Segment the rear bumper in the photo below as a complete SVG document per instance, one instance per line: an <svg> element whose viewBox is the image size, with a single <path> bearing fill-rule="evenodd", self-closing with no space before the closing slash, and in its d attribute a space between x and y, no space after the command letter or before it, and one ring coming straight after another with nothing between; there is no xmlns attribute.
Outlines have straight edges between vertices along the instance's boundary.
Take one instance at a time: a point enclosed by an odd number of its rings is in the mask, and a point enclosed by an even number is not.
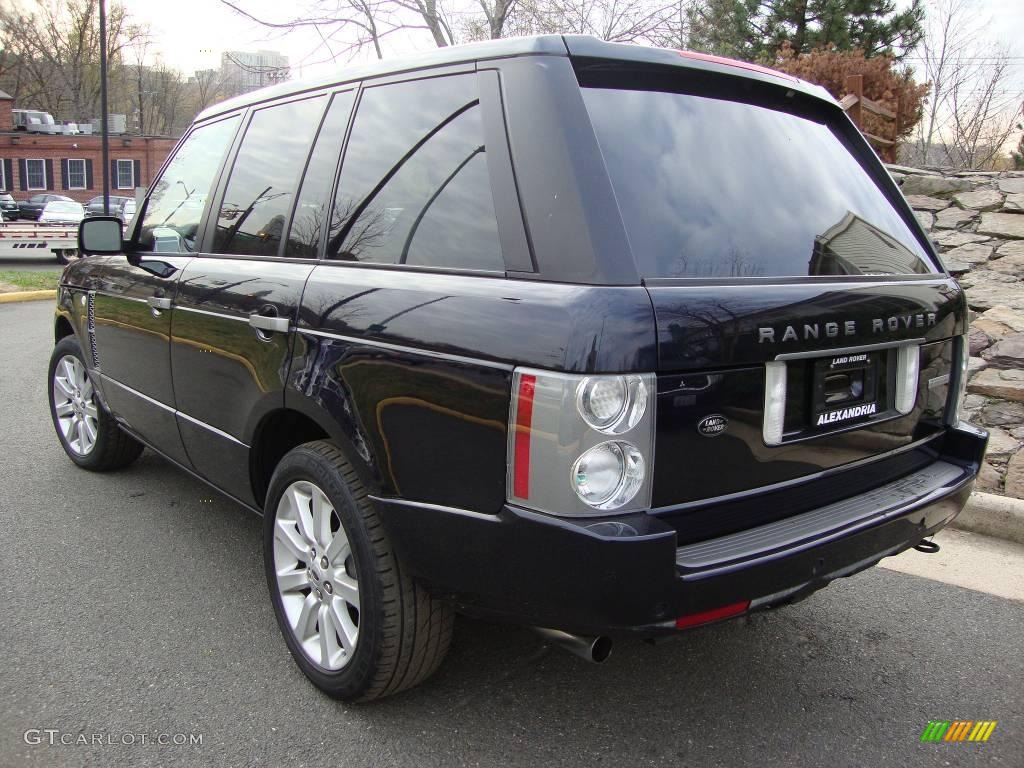
<svg viewBox="0 0 1024 768"><path fill-rule="evenodd" d="M749 601L751 611L798 600L838 577L851 575L912 546L949 523L967 502L984 453L988 434L967 425L949 429L935 462L905 477L849 499L772 523L708 541L677 547L675 530L651 514L637 513L616 518L562 519L506 505L496 516L390 499L374 499L390 537L408 570L434 591L455 601L462 610L479 615L587 634L656 635L675 631L675 618Z"/></svg>

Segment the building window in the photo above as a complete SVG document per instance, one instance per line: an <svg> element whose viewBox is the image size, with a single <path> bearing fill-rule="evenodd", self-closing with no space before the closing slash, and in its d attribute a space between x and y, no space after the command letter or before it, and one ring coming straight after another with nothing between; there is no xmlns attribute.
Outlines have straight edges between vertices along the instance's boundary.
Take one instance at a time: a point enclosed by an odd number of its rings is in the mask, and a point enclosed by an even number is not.
<svg viewBox="0 0 1024 768"><path fill-rule="evenodd" d="M28 190L46 190L46 182L45 161L42 159L27 159L25 164L26 170L26 182Z"/></svg>
<svg viewBox="0 0 1024 768"><path fill-rule="evenodd" d="M68 188L73 190L86 189L87 185L86 166L86 161L83 159L68 159L67 164L67 180Z"/></svg>
<svg viewBox="0 0 1024 768"><path fill-rule="evenodd" d="M8 188L7 184L9 180L6 178L5 167L5 161L0 158L0 192L6 191Z"/></svg>
<svg viewBox="0 0 1024 768"><path fill-rule="evenodd" d="M132 160L117 159L116 164L116 184L118 189L135 189L134 164Z"/></svg>

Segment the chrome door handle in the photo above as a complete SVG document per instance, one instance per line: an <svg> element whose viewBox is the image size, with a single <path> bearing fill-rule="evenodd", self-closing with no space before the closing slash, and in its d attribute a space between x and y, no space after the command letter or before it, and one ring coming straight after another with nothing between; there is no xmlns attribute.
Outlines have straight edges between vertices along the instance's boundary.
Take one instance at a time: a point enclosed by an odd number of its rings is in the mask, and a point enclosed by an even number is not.
<svg viewBox="0 0 1024 768"><path fill-rule="evenodd" d="M172 306L172 300L169 298L153 296L146 299L148 305L155 310L169 310Z"/></svg>
<svg viewBox="0 0 1024 768"><path fill-rule="evenodd" d="M289 318L285 317L270 316L257 314L251 314L248 319L249 325L258 330L267 332L288 333L290 324Z"/></svg>

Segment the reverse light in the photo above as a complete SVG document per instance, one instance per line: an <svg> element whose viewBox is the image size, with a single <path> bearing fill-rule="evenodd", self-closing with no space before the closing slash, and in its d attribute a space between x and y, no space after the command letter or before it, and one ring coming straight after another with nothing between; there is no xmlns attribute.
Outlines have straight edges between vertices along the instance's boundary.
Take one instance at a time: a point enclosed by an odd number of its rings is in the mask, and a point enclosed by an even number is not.
<svg viewBox="0 0 1024 768"><path fill-rule="evenodd" d="M919 382L920 351L918 345L904 345L897 348L897 364L895 408L900 414L909 414L913 409L917 398Z"/></svg>
<svg viewBox="0 0 1024 768"><path fill-rule="evenodd" d="M787 382L787 370L785 362L774 361L765 363L765 395L764 406L763 439L766 444L770 446L782 444L783 436Z"/></svg>
<svg viewBox="0 0 1024 768"><path fill-rule="evenodd" d="M512 403L509 424L507 500L517 505L561 516L584 517L643 509L650 507L654 441L655 379L654 373L584 376L520 368L513 372Z"/></svg>
<svg viewBox="0 0 1024 768"><path fill-rule="evenodd" d="M572 480L577 494L587 504L597 509L616 509L631 501L643 483L645 472L645 462L639 450L629 443L610 441L591 448L578 458L572 469Z"/></svg>
<svg viewBox="0 0 1024 768"><path fill-rule="evenodd" d="M965 334L955 339L954 338L956 359L955 379L954 386L951 390L952 403L950 423L955 425L961 420L962 415L969 369L969 336Z"/></svg>

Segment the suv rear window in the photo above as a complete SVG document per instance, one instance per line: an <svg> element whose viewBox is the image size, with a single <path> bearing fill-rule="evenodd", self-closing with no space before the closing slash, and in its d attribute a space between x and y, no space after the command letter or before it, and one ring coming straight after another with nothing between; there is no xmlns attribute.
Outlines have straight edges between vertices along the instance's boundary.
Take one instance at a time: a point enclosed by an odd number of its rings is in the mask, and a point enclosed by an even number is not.
<svg viewBox="0 0 1024 768"><path fill-rule="evenodd" d="M925 274L935 271L923 247L835 130L814 119L756 105L694 95L656 91L588 88L582 89L641 275L656 278L786 277L816 275L882 275Z"/></svg>

